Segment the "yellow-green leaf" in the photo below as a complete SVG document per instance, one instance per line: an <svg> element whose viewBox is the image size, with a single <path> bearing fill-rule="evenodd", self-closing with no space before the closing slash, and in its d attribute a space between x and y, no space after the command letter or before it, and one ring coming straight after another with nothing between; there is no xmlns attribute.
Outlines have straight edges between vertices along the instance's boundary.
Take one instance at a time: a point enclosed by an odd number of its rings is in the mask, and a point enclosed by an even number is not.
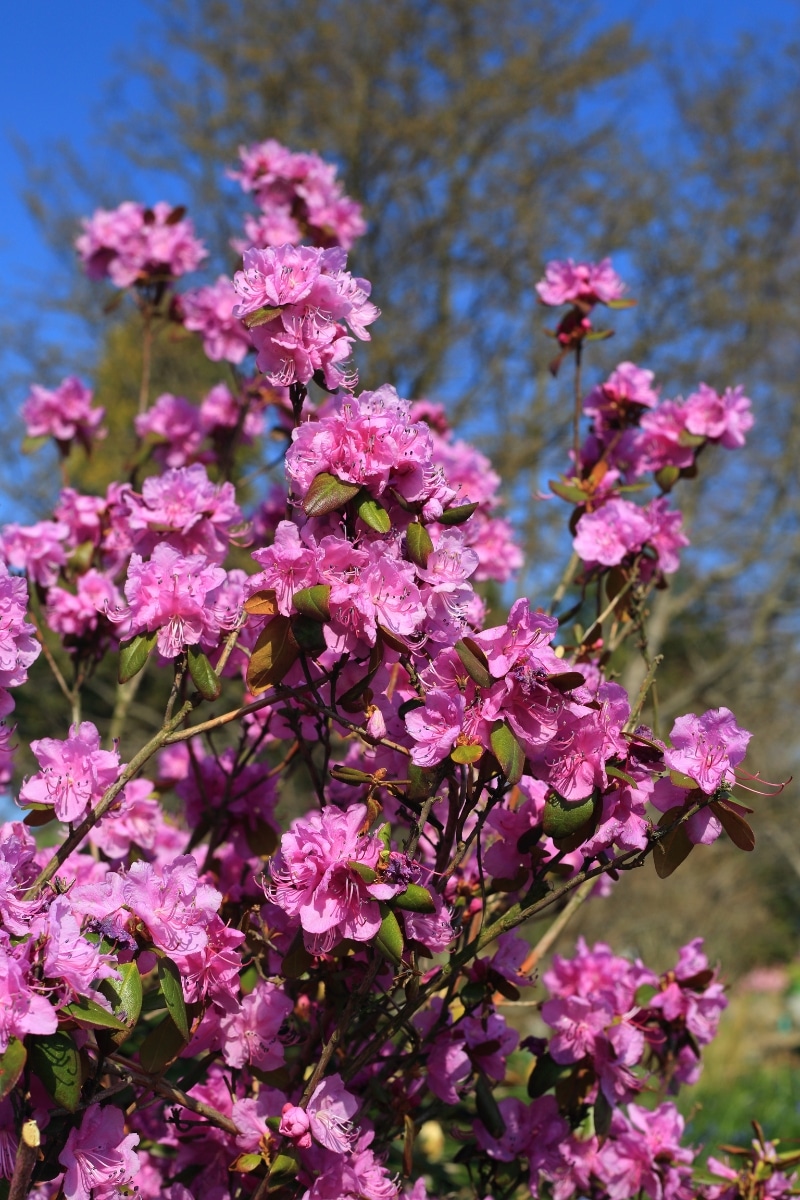
<svg viewBox="0 0 800 1200"><path fill-rule="evenodd" d="M403 934L396 916L385 903L380 903L380 909L382 916L382 922L376 938L376 944L381 953L395 966L399 966L401 961L404 947Z"/></svg>
<svg viewBox="0 0 800 1200"><path fill-rule="evenodd" d="M504 722L497 722L490 736L492 750L506 778L510 784L518 784L524 770L525 754L516 737L508 725Z"/></svg>
<svg viewBox="0 0 800 1200"><path fill-rule="evenodd" d="M159 989L164 999L169 1014L186 1043L189 1039L189 1022L182 990L180 973L175 963L167 956L159 955L157 965L157 973L159 984Z"/></svg>
<svg viewBox="0 0 800 1200"><path fill-rule="evenodd" d="M120 643L120 650L118 679L120 683L124 683L135 677L144 666L157 641L157 631L150 633L142 633L126 642Z"/></svg>
<svg viewBox="0 0 800 1200"><path fill-rule="evenodd" d="M361 491L361 485L343 481L326 471L318 474L312 482L302 502L302 507L308 517L320 517L341 508Z"/></svg>
<svg viewBox="0 0 800 1200"><path fill-rule="evenodd" d="M4 1099L14 1087L21 1075L27 1059L27 1053L23 1042L13 1036L9 1041L6 1049L0 1057L0 1100Z"/></svg>
<svg viewBox="0 0 800 1200"><path fill-rule="evenodd" d="M279 614L270 621L259 636L254 647L247 670L247 686L255 696L281 681L299 656L300 650L292 632L290 618Z"/></svg>
<svg viewBox="0 0 800 1200"><path fill-rule="evenodd" d="M406 534L406 548L409 559L416 565L423 569L427 566L427 561L434 548L433 542L427 529L420 522L414 521L408 527Z"/></svg>
<svg viewBox="0 0 800 1200"><path fill-rule="evenodd" d="M189 672L197 689L206 700L214 700L218 698L221 692L221 682L206 656L198 645L188 646L187 655Z"/></svg>

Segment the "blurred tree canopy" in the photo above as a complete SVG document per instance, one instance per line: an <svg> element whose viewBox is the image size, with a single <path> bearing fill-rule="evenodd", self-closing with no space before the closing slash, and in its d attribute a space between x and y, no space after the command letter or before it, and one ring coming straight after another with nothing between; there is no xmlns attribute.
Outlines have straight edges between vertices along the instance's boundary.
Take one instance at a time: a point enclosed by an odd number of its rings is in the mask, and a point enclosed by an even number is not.
<svg viewBox="0 0 800 1200"><path fill-rule="evenodd" d="M800 233L800 48L765 35L712 64L683 46L642 70L648 55L627 24L603 22L578 0L307 0L300 10L294 0L153 0L151 27L131 51L101 131L108 158L101 179L72 148L30 165L30 206L67 263L79 213L116 204L130 193L131 170L175 181L174 201L184 200L212 251L208 275L236 267L230 244L246 202L224 175L240 145L273 136L295 149L313 149L339 163L346 190L364 204L370 230L349 256L352 269L370 280L383 316L358 354L362 387L389 381L404 395L445 401L455 422L490 454L506 482L511 514L521 530L531 568L519 586L542 601L554 545L564 538L565 509L531 499L549 475L567 467L564 448L571 407L569 369L554 383L545 368L551 355L533 288L547 258L612 256L641 304L634 314L615 314L616 340L590 350L587 384L607 374L621 357L654 369L666 395L687 394L701 379L719 390L740 383L754 400L758 426L735 463L716 447L710 468L676 494L693 538L684 581L652 602L648 650L667 655L659 716L665 733L677 712L729 705L756 732L754 760L772 777L788 775L797 750L792 713L800 698L797 664L800 525L798 520ZM102 302L71 266L48 303L104 322L100 344L83 341L71 366L100 367L101 403L126 407L126 373L137 355L131 323L101 313ZM655 133L638 122L638 97L659 70L672 98L666 126ZM178 376L166 350L156 387L196 398L223 373L196 362L191 378ZM644 669L636 656L623 666L623 682L636 689ZM774 854L800 858L789 840L772 839ZM773 823L784 820L790 801L773 803Z"/></svg>

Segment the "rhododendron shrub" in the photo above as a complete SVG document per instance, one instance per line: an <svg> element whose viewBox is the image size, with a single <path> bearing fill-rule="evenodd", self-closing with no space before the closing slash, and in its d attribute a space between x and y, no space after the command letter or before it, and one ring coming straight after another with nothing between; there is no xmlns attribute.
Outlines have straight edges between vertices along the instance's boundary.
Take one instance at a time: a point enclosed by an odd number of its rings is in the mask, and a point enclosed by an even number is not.
<svg viewBox="0 0 800 1200"><path fill-rule="evenodd" d="M0 832L0 1195L63 1198L389 1200L440 1195L667 1200L789 1196L796 1158L761 1140L733 1165L713 1157L702 1175L672 1097L697 1079L726 1002L723 985L692 929L673 969L660 975L599 943L543 960L550 921L651 858L662 877L724 833L744 850L754 843L738 788L750 735L727 708L678 717L669 733L641 724L648 684L632 699L609 671L612 652L642 631L651 590L666 586L689 539L671 495L708 443L740 448L753 418L740 387L718 393L704 383L684 400L661 398L651 371L624 361L584 397L577 374L574 447L551 491L563 501L573 564L553 603L532 596L492 610L479 583L507 584L522 561L509 519L499 513L499 480L482 454L455 437L439 404L400 396L389 380L358 391L352 348L378 316L367 282L346 269L364 219L323 160L268 142L244 150L233 177L256 202L238 272L181 292L176 285L205 255L182 209L126 203L88 219L76 245L88 275L125 290L140 311L145 340L156 322L180 323L228 373L199 403L141 385L131 477L84 496L69 475L73 440L89 448L102 415L78 380L32 390L22 412L31 436L56 439L66 478L53 513L0 534L0 715L6 717L42 649L66 700L63 723L30 742L32 773L14 777L14 753L27 731L2 726L0 775L21 810ZM569 307L555 334L577 371L593 337L590 313L627 306L624 284L609 262L551 262L536 290L544 305ZM123 750L100 729L123 730L132 695L146 670L155 704L149 737ZM120 683L105 725L81 718L82 687L110 656ZM261 441L283 446L282 481L262 473L263 493L245 504L240 447L251 469ZM436 1121L453 1145L447 1174L426 1158L418 1132ZM508 1018L524 990L540 1008L539 1036L521 1037ZM556 611L569 586L576 597L583 625L568 625Z"/></svg>

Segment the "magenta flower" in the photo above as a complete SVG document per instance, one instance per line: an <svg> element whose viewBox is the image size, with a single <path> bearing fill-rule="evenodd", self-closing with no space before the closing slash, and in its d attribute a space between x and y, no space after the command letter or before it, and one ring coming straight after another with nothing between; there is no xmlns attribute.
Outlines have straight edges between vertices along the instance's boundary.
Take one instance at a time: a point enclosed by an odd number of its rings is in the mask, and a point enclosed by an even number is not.
<svg viewBox="0 0 800 1200"><path fill-rule="evenodd" d="M28 589L25 580L11 575L5 563L0 560L0 688L18 687L27 680L27 670L41 653L41 647L35 637L35 627L25 620L28 606Z"/></svg>
<svg viewBox="0 0 800 1200"><path fill-rule="evenodd" d="M183 397L165 393L158 397L152 406L145 412L136 416L134 422L138 436L143 439L149 436L156 442L154 458L170 468L183 467L195 458L204 437L199 408Z"/></svg>
<svg viewBox="0 0 800 1200"><path fill-rule="evenodd" d="M689 395L683 403L686 427L691 434L705 437L729 449L740 448L745 445L745 434L753 427L754 419L751 410L751 401L745 396L741 387L729 389L721 396L706 384L700 384L697 392Z"/></svg>
<svg viewBox="0 0 800 1200"><path fill-rule="evenodd" d="M190 855L181 855L171 863L159 867L142 861L134 863L122 878L119 901L126 906L146 925L154 944L167 953L179 952L184 955L203 951L208 941L207 928L222 903L222 894L207 884L199 881L196 860Z"/></svg>
<svg viewBox="0 0 800 1200"><path fill-rule="evenodd" d="M359 1100L345 1089L341 1076L337 1073L323 1079L313 1093L308 1103L307 1110L310 1131L316 1141L334 1153L343 1154L351 1149L357 1133L352 1121L360 1106Z"/></svg>
<svg viewBox="0 0 800 1200"><path fill-rule="evenodd" d="M240 147L241 170L228 172L247 193L253 193L262 213L258 218L247 217L245 228L251 245L264 247L308 240L318 246L341 245L346 251L367 230L360 205L345 194L336 178L337 168L314 153L293 153L273 139L247 147Z"/></svg>
<svg viewBox="0 0 800 1200"><path fill-rule="evenodd" d="M732 712L725 707L708 711L700 717L690 714L677 718L673 726L670 737L673 748L665 751L664 760L667 767L689 776L705 794L711 795L722 785L735 783L734 769L744 758L751 733L739 727Z"/></svg>
<svg viewBox="0 0 800 1200"><path fill-rule="evenodd" d="M211 361L227 361L237 364L242 362L253 345L251 337L243 322L233 315L233 309L238 299L231 280L222 274L214 284L181 295L179 303L184 326L202 336L204 351Z"/></svg>
<svg viewBox="0 0 800 1200"><path fill-rule="evenodd" d="M162 475L149 477L143 482L141 496L126 488L120 492L114 518L134 541L134 550L146 556L165 541L185 555L204 554L212 561L222 563L237 528L242 525L242 514L235 497L235 489L231 483L216 484L211 481L204 466L197 463L190 466L168 470Z"/></svg>
<svg viewBox="0 0 800 1200"><path fill-rule="evenodd" d="M125 590L129 608L115 612L107 611L109 618L115 621L130 621L129 636L158 631L157 643L159 651L165 658L173 659L187 646L201 644L210 649L218 644L221 631L220 615L215 609L215 600L227 577L224 569L208 562L203 554L183 556L170 545L163 543L156 547L151 559L145 563L137 553L131 556Z"/></svg>
<svg viewBox="0 0 800 1200"><path fill-rule="evenodd" d="M88 450L93 439L105 436L105 431L98 428L105 412L103 407L91 408L92 392L75 377L68 377L53 391L34 385L22 408L22 415L26 425L28 436L33 438L51 436L66 450L75 438Z"/></svg>
<svg viewBox="0 0 800 1200"><path fill-rule="evenodd" d="M321 373L327 388L353 387L358 376L347 375L341 364L348 358L353 338L346 331L344 321L356 338L370 340L365 326L373 322L380 313L368 299L371 288L366 280L353 278L345 269L347 255L339 248L323 250L285 245L277 248L247 250L244 255L244 268L234 276L234 287L241 301L234 309L234 316L241 319L263 308L281 310L277 316L251 329L251 337L258 352L257 366L273 384L287 386L293 382L308 383L317 372Z"/></svg>
<svg viewBox="0 0 800 1200"><path fill-rule="evenodd" d="M281 1066L284 1061L284 1048L278 1037L282 1024L292 1011L293 1002L278 985L260 980L254 991L244 997L238 1010L223 1017L219 1027L223 1036L222 1051L226 1064L239 1068L250 1065L260 1070L271 1071Z"/></svg>
<svg viewBox="0 0 800 1200"><path fill-rule="evenodd" d="M424 767L433 766L448 756L462 729L465 706L463 697L440 690L432 690L427 692L424 706L410 711L405 718L406 726L415 743L411 753L412 760L416 765Z"/></svg>
<svg viewBox="0 0 800 1200"><path fill-rule="evenodd" d="M55 1032L58 1023L56 1011L47 998L33 989L26 976L26 964L11 956L4 947L0 945L0 1054L4 1053L11 1038L23 1039L28 1033L49 1034Z"/></svg>
<svg viewBox="0 0 800 1200"><path fill-rule="evenodd" d="M612 566L621 563L625 557L641 549L650 534L650 525L642 509L631 502L620 498L614 498L594 511L583 514L578 520L573 545L576 552L588 565Z"/></svg>
<svg viewBox="0 0 800 1200"><path fill-rule="evenodd" d="M123 288L139 283L170 280L196 269L207 254L204 246L195 236L191 221L180 216L180 212L167 203L159 202L150 209L133 202L125 202L114 210L97 210L91 218L82 220L83 232L76 240L76 247L88 276L95 280L107 277L118 287Z"/></svg>
<svg viewBox="0 0 800 1200"><path fill-rule="evenodd" d="M133 1149L140 1141L138 1133L125 1134L123 1112L113 1106L93 1105L85 1111L80 1126L71 1130L64 1147L59 1156L59 1161L66 1169L62 1189L65 1200L112 1200L122 1194L122 1189L135 1181L139 1168L139 1158Z"/></svg>
<svg viewBox="0 0 800 1200"><path fill-rule="evenodd" d="M57 582L61 568L66 565L67 557L65 545L70 533L68 526L60 522L42 521L30 526L8 524L3 527L1 543L2 552L10 566L25 570L33 582L46 589Z"/></svg>
<svg viewBox="0 0 800 1200"><path fill-rule="evenodd" d="M536 290L542 303L553 307L568 303L592 305L621 299L625 291L625 284L613 270L610 257L598 263L575 262L571 259L552 261L546 265L545 278L536 284Z"/></svg>
<svg viewBox="0 0 800 1200"><path fill-rule="evenodd" d="M82 722L79 727L71 726L66 741L48 738L32 741L31 748L39 763L41 769L24 783L20 791L20 801L37 804L53 805L57 819L67 823L77 821L100 799L107 788L117 779L120 769L119 756L116 751L101 750L99 732L91 722Z"/></svg>
<svg viewBox="0 0 800 1200"><path fill-rule="evenodd" d="M343 812L329 806L304 818L297 819L282 837L280 847L270 866L271 881L266 889L269 898L303 926L305 944L312 953L325 953L344 938L368 942L377 934L381 921L378 904L368 891L368 886L350 863L356 861L374 868L383 845L377 838L359 833L366 816L366 805L356 803Z"/></svg>

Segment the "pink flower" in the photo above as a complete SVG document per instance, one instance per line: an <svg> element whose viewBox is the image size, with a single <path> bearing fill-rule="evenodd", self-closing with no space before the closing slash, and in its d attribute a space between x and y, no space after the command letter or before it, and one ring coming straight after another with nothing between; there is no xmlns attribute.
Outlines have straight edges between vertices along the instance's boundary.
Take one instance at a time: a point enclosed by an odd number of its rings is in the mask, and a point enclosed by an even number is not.
<svg viewBox="0 0 800 1200"><path fill-rule="evenodd" d="M575 263L572 259L552 261L546 265L545 278L536 285L536 290L543 304L557 306L567 303L580 303L591 306L598 302L605 304L623 297L625 285L612 268L610 257L598 263Z"/></svg>
<svg viewBox="0 0 800 1200"><path fill-rule="evenodd" d="M283 1108L278 1132L291 1141L299 1148L307 1149L311 1147L312 1141L310 1130L310 1119L307 1112L297 1106L287 1103Z"/></svg>
<svg viewBox="0 0 800 1200"><path fill-rule="evenodd" d="M752 733L738 727L733 712L725 707L708 711L700 717L690 714L677 718L671 732L672 749L665 750L664 760L667 767L685 774L695 781L705 794L711 795L723 784L733 784L735 780L733 768L743 760Z"/></svg>
<svg viewBox="0 0 800 1200"><path fill-rule="evenodd" d="M112 1105L108 1106L93 1105L85 1111L80 1126L71 1130L64 1147L59 1154L59 1161L66 1169L62 1187L65 1200L111 1200L121 1194L121 1189L134 1182L139 1168L139 1159L134 1150L140 1139L138 1134L125 1135L123 1113Z"/></svg>
<svg viewBox="0 0 800 1200"><path fill-rule="evenodd" d="M246 218L246 233L252 245L265 246L308 240L319 246L341 245L347 251L366 229L360 205L344 194L336 176L336 167L313 153L293 153L273 139L248 147L240 147L241 170L228 172L230 176L238 181L245 192L253 193L262 211L258 219Z"/></svg>
<svg viewBox="0 0 800 1200"><path fill-rule="evenodd" d="M231 280L222 274L214 284L180 295L180 308L186 328L201 334L206 355L212 361L224 360L237 364L242 362L253 344L250 334L242 321L233 316L233 310L238 298Z"/></svg>
<svg viewBox="0 0 800 1200"><path fill-rule="evenodd" d="M195 237L192 221L182 218L180 210L160 201L151 210L135 202L125 202L114 210L97 210L91 218L82 220L83 232L76 240L76 247L90 279L109 278L118 287L124 288L136 283L170 280L195 269L207 255L204 245Z"/></svg>
<svg viewBox="0 0 800 1200"><path fill-rule="evenodd" d="M277 1038L282 1025L292 1011L293 1003L280 987L270 982L260 981L252 993L244 997L238 1011L224 1016L221 1022L223 1041L222 1053L226 1063L230 1066L239 1068L250 1065L260 1070L271 1071L281 1066L284 1061L284 1047Z"/></svg>
<svg viewBox="0 0 800 1200"><path fill-rule="evenodd" d="M24 783L20 791L20 800L29 803L53 805L58 819L68 823L79 820L102 796L105 791L118 777L120 769L119 757L116 751L101 750L99 732L91 722L83 722L77 727L71 725L68 738L64 741L48 738L32 741L31 748L39 763L41 769Z"/></svg>
<svg viewBox="0 0 800 1200"><path fill-rule="evenodd" d="M744 395L741 387L729 389L721 396L706 384L700 384L698 391L688 396L682 405L685 415L686 427L691 434L702 436L719 443L729 449L740 448L745 445L745 435L753 426L754 420L751 410L751 401Z"/></svg>
<svg viewBox="0 0 800 1200"><path fill-rule="evenodd" d="M4 1053L11 1038L24 1039L28 1033L49 1034L55 1032L58 1023L56 1011L47 998L34 990L26 977L26 964L18 961L0 945L0 1054Z"/></svg>
<svg viewBox="0 0 800 1200"><path fill-rule="evenodd" d="M168 953L192 954L203 950L208 943L207 928L222 903L222 895L209 885L199 881L196 860L190 855L184 855L160 867L143 861L135 862L123 876L120 889L120 902L126 906L146 925L155 945Z"/></svg>
<svg viewBox="0 0 800 1200"><path fill-rule="evenodd" d="M376 837L358 834L366 815L366 805L356 803L343 812L329 806L304 818L297 819L282 837L280 847L270 866L271 881L266 890L269 898L291 916L298 920L304 931L306 947L313 953L325 953L344 938L368 942L377 934L381 921L378 904L369 893L367 885L350 863L354 861L373 867L383 846Z"/></svg>
<svg viewBox="0 0 800 1200"><path fill-rule="evenodd" d="M356 1114L360 1106L359 1100L345 1089L341 1076L337 1073L323 1079L312 1094L307 1107L310 1131L316 1141L334 1153L342 1154L350 1150L357 1132L352 1123L352 1119Z"/></svg>
<svg viewBox="0 0 800 1200"><path fill-rule="evenodd" d="M143 439L149 436L156 441L155 458L168 467L175 468L184 466L196 456L204 436L198 408L183 397L167 393L161 395L147 411L135 417L134 422L138 436Z"/></svg>
<svg viewBox="0 0 800 1200"><path fill-rule="evenodd" d="M5 563L0 560L0 688L18 687L27 680L27 670L39 656L41 648L35 637L35 627L24 619L28 609L28 589L25 580L11 575Z"/></svg>
<svg viewBox="0 0 800 1200"><path fill-rule="evenodd" d="M235 497L235 489L231 483L216 484L211 481L204 466L196 463L190 466L169 470L162 475L149 477L143 482L141 495L126 488L120 492L113 515L114 522L120 525L133 540L133 547L139 554L146 555L165 542L186 555L202 553L215 562L222 562L237 528L242 524L242 514Z"/></svg>
<svg viewBox="0 0 800 1200"><path fill-rule="evenodd" d="M273 384L287 386L293 382L307 383L319 371L328 388L335 389L340 385L353 386L356 375L348 376L340 364L349 356L352 339L342 322L346 322L355 337L369 340L365 327L378 317L378 310L368 300L370 285L366 280L353 278L345 269L346 257L341 249L318 250L284 245L277 249L249 250L244 253L244 268L234 276L234 287L241 301L234 311L236 318L244 318L264 307L281 309L279 315L251 329L251 337L258 351L257 366Z"/></svg>
<svg viewBox="0 0 800 1200"><path fill-rule="evenodd" d="M215 608L215 600L227 577L224 569L208 562L203 554L183 556L170 545L163 543L156 547L151 559L145 563L137 553L131 556L125 590L129 608L115 612L108 610L108 616L115 621L130 621L130 636L157 631L158 651L166 658L173 659L187 646L202 644L209 650L218 644L222 627L219 614Z"/></svg>
<svg viewBox="0 0 800 1200"><path fill-rule="evenodd" d="M43 521L30 526L10 524L3 527L2 538L2 552L10 565L25 570L33 582L44 588L48 588L57 582L60 568L66 565L66 554L65 543L69 536L70 530L63 522Z"/></svg>
<svg viewBox="0 0 800 1200"><path fill-rule="evenodd" d="M424 706L410 711L405 718L406 726L415 743L411 753L412 760L416 765L424 767L433 766L448 756L462 728L465 706L463 697L459 695L454 696L442 690L432 690L427 692Z"/></svg>
<svg viewBox="0 0 800 1200"><path fill-rule="evenodd" d="M105 432L98 429L105 412L103 407L91 408L92 392L75 377L68 377L53 391L34 385L21 410L29 438L51 436L66 447L76 437L88 451L93 438L105 437Z"/></svg>
<svg viewBox="0 0 800 1200"><path fill-rule="evenodd" d="M613 566L621 563L624 558L642 548L650 532L650 526L642 509L631 502L620 498L614 498L594 511L582 515L578 520L573 545L577 554L589 565Z"/></svg>

